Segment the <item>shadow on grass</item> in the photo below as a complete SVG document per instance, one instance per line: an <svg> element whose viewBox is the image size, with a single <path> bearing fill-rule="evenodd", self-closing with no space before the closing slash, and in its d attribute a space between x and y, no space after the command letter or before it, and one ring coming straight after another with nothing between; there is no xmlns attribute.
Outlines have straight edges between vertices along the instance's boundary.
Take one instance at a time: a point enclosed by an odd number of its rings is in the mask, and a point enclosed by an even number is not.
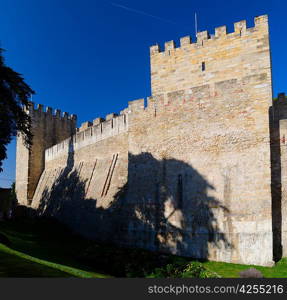
<svg viewBox="0 0 287 300"><path fill-rule="evenodd" d="M93 272L96 270L88 265L84 264L77 260L77 256L88 247L92 244L92 242L72 233L68 228L58 222L54 219L24 218L2 222L0 231L6 235L11 242L11 249L19 251L23 253L39 259L76 268L82 269L89 272Z"/></svg>
<svg viewBox="0 0 287 300"><path fill-rule="evenodd" d="M25 278L38 277L72 277L71 275L65 272L60 271L56 269L45 266L38 263L29 261L21 258L14 255L5 253L6 252L1 252L0 248L0 262L1 260L0 269L0 277L15 277L22 278L27 277Z"/></svg>

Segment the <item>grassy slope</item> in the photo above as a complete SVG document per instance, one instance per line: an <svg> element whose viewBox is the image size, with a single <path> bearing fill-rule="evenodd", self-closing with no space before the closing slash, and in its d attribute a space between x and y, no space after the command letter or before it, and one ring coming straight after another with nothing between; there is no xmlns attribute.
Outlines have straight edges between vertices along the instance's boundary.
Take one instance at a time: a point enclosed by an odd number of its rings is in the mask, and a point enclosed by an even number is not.
<svg viewBox="0 0 287 300"><path fill-rule="evenodd" d="M18 257L14 255L8 254L2 250L2 247L0 243L0 277L17 277L21 278L26 277L72 277L71 275L65 272L36 263Z"/></svg>
<svg viewBox="0 0 287 300"><path fill-rule="evenodd" d="M62 277L68 276L83 277L111 277L104 274L109 272L108 266L104 272L95 272L95 268L80 263L76 258L82 251L91 245L91 242L73 235L62 227L55 224L41 222L36 225L29 220L24 222L11 222L1 223L0 231L7 235L12 243L12 249L0 245L0 259L1 263L0 272L1 277L4 273L8 276L12 276L11 267L14 266L15 273L15 277L21 275L21 271L17 276L19 268L23 266L23 278L26 273L27 264L30 260L31 268L31 275L41 276L45 274L49 277L57 276ZM250 266L218 262L205 262L204 265L210 270L217 273L222 277L230 278L239 276L239 272L250 267L255 267L263 273L264 277L271 278L287 278L287 259L283 259L273 267ZM111 248L107 251L100 248L101 253L118 253ZM126 255L117 258L126 260ZM187 258L180 259L189 262ZM5 257L5 265L3 263ZM177 257L174 257L175 262Z"/></svg>
<svg viewBox="0 0 287 300"><path fill-rule="evenodd" d="M232 278L236 278L239 277L239 272L245 270L249 268L255 268L262 272L263 276L267 278L287 278L287 259L285 258L284 258L273 267L252 266L236 264L227 263L219 262L205 262L204 265L209 269L215 272L221 276L222 277Z"/></svg>
<svg viewBox="0 0 287 300"><path fill-rule="evenodd" d="M46 277L50 277L50 274L52 274L52 270L56 272L52 277L70 277L93 278L103 278L107 276L97 273L93 272L89 272L75 268L60 264L40 259L12 249L7 247L0 243L0 254L4 260L2 262L2 266L4 270L7 269L7 261L9 262L8 267L12 271L12 266L17 273L22 265L26 265L25 271L28 272L28 264L30 264L33 269L32 272L37 265L42 267L43 276L47 270ZM13 262L17 265L12 265ZM45 268L46 265L49 268ZM15 277L20 275L14 275ZM33 277L32 275L27 277Z"/></svg>
<svg viewBox="0 0 287 300"><path fill-rule="evenodd" d="M209 270L216 273L223 278L239 278L239 273L244 270L246 270L250 268L254 268L262 272L263 276L266 278L287 278L287 258L282 258L276 265L272 267L268 267L253 265L248 265L228 263L223 262L209 261L202 262L203 265ZM186 263L190 261L187 257L180 257L174 256L173 261L174 263L178 262L186 262Z"/></svg>
<svg viewBox="0 0 287 300"><path fill-rule="evenodd" d="M88 267L80 264L74 258L80 250L86 247L88 242L86 240L73 236L67 231L60 226L53 225L43 222L39 223L35 226L32 221L27 221L23 222L11 222L1 223L0 231L6 235L12 243L11 249L0 244L0 254L6 254L15 255L20 259L38 263L60 271L65 272L71 277L71 276L87 278L101 278L110 277L108 275L96 272Z"/></svg>

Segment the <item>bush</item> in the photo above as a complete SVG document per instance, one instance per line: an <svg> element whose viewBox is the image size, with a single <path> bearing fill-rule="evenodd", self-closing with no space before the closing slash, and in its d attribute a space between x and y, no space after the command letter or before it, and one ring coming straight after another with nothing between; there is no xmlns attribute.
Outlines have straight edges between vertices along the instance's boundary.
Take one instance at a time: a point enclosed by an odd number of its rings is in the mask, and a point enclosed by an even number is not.
<svg viewBox="0 0 287 300"><path fill-rule="evenodd" d="M169 264L164 267L160 268L156 268L154 272L148 277L159 278L216 278L220 277L216 273L212 272L205 268L203 264L199 262L189 262L191 263L187 263L179 264L180 263Z"/></svg>
<svg viewBox="0 0 287 300"><path fill-rule="evenodd" d="M220 277L216 273L209 271L201 262L189 262L187 258L140 249L124 248L116 247L111 245L93 244L77 255L80 262L117 277L123 277L138 278L142 277L157 278L215 278Z"/></svg>
<svg viewBox="0 0 287 300"><path fill-rule="evenodd" d="M162 267L168 263L169 256L164 254L156 253L149 251L141 249L136 249L115 247L110 245L100 245L94 244L89 247L78 256L78 260L88 265L107 272L112 275L119 277L145 277L158 267Z"/></svg>

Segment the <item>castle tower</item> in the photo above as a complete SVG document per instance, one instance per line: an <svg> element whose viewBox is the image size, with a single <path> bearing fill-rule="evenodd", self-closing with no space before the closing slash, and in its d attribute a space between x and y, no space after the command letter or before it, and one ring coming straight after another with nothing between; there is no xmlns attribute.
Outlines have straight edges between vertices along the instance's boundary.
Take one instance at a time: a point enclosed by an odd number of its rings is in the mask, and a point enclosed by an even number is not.
<svg viewBox="0 0 287 300"><path fill-rule="evenodd" d="M32 124L33 144L29 152L23 141L23 137L18 133L17 139L16 162L16 191L19 204L24 205L30 205L41 174L45 166L45 149L60 142L73 134L76 130L76 116L65 113L62 116L60 110L56 110L54 115L51 108L47 107L45 112L42 105L39 104L36 109L33 102L30 102L29 109L26 111L32 119Z"/></svg>
<svg viewBox="0 0 287 300"><path fill-rule="evenodd" d="M249 81L243 83L249 85L256 81L256 76L260 78L260 74L264 74L265 78L262 76L261 80L269 84L262 89L255 88L253 91L254 96L272 105L271 75L268 15L262 15L254 18L255 27L247 28L245 20L234 23L234 32L228 33L226 26L223 26L215 28L215 34L209 34L208 31L198 32L196 41L192 43L190 35L180 39L180 46L176 47L175 41L166 42L162 50L159 45L150 46L151 84L152 96L164 94L166 99L168 94L204 85L209 86L214 95L215 83L231 80L230 84L238 85L238 82L244 77L250 76Z"/></svg>

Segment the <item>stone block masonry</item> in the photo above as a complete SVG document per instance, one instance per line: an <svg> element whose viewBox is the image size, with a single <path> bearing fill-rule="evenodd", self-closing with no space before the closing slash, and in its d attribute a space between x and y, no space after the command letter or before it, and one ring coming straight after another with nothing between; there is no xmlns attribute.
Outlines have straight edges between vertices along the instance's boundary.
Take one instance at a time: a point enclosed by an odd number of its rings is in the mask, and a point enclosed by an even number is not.
<svg viewBox="0 0 287 300"><path fill-rule="evenodd" d="M27 112L32 120L32 124L33 144L30 151L24 146L22 137L19 134L17 140L16 163L16 190L19 203L24 205L31 204L39 179L45 167L45 149L46 149L60 142L75 132L76 128L76 115L70 115L65 112L61 115L61 111L57 109L53 112L53 108L47 107L45 112L43 106L44 105L38 105L36 109L34 103L30 101L30 106Z"/></svg>
<svg viewBox="0 0 287 300"><path fill-rule="evenodd" d="M191 37L185 37L180 40L180 47L177 48L174 41L166 42L164 48L162 52L158 44L150 48L151 58L151 85L153 95L160 94L166 94L174 91L187 89L193 86L200 86L208 83L212 89L216 82L225 81L229 79L251 76L255 74L259 75L258 70L267 70L266 74L270 79L271 74L267 71L270 67L268 21L267 16L255 17L255 27L250 28L246 28L246 21L238 22L234 24L234 32L227 34L225 26L214 29L216 34L211 36L207 31L197 33L197 43L191 43Z"/></svg>
<svg viewBox="0 0 287 300"><path fill-rule="evenodd" d="M190 37L180 38L180 47L176 47L173 41L165 43L164 51L157 45L150 47L152 96L148 98L146 107L144 99L131 100L118 116L114 113L107 115L105 119L97 118L91 122L85 122L76 130L75 119L67 116L62 126L54 115L48 123L46 114L32 108L35 136L34 149L29 154L22 144L19 135L17 150L17 170L25 170L21 173L17 171L17 192L23 203L35 209L39 215L54 216L78 232L90 238L123 246L136 247L198 258L238 263L269 265L286 253L285 190L285 169L284 146L277 142L285 138L287 109L285 96L280 96L278 102L272 102L272 87L268 19L266 15L254 18L255 27L247 28L245 21L235 22L233 33L227 33L225 25L216 29L213 37L206 31L198 33L196 43L192 43ZM52 133L57 130L56 140L51 140Z"/></svg>

